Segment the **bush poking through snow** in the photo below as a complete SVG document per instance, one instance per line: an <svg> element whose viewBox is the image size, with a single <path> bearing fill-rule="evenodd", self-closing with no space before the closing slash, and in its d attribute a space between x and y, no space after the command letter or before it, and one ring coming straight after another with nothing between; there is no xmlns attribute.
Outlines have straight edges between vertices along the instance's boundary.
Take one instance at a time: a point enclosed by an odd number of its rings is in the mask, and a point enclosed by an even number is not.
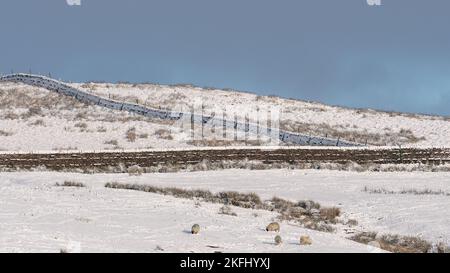
<svg viewBox="0 0 450 273"><path fill-rule="evenodd" d="M349 238L360 243L369 244L374 245L374 241L379 243L381 249L391 252L398 253L427 253L432 251L432 244L418 237L408 236L404 236L388 234L380 235L374 232L363 232Z"/></svg>
<svg viewBox="0 0 450 273"><path fill-rule="evenodd" d="M358 225L358 221L354 219L348 219L345 224L349 226L356 226Z"/></svg>
<svg viewBox="0 0 450 273"><path fill-rule="evenodd" d="M191 233L194 234L198 234L200 231L200 226L198 224L194 224L191 229Z"/></svg>
<svg viewBox="0 0 450 273"><path fill-rule="evenodd" d="M336 222L336 218L339 216L341 212L339 208L335 207L327 207L325 208L321 208L320 210L320 214L322 218L329 221L334 223Z"/></svg>
<svg viewBox="0 0 450 273"><path fill-rule="evenodd" d="M236 213L232 211L231 207L230 207L226 205L222 206L219 210L219 214L234 216L238 216L237 215Z"/></svg>
<svg viewBox="0 0 450 273"><path fill-rule="evenodd" d="M108 140L110 141L105 141L104 144L116 146L118 146L118 141L116 140Z"/></svg>
<svg viewBox="0 0 450 273"><path fill-rule="evenodd" d="M300 245L311 245L312 243L312 239L308 236L301 236L300 239Z"/></svg>
<svg viewBox="0 0 450 273"><path fill-rule="evenodd" d="M433 247L432 252L437 253L450 253L450 247L443 243L444 242L440 242L436 244Z"/></svg>
<svg viewBox="0 0 450 273"><path fill-rule="evenodd" d="M134 165L127 168L128 175L129 174L131 176L138 176L142 175L143 171L141 167L137 165Z"/></svg>
<svg viewBox="0 0 450 273"><path fill-rule="evenodd" d="M0 131L0 136L12 136L13 134L13 133L1 130Z"/></svg>
<svg viewBox="0 0 450 273"><path fill-rule="evenodd" d="M269 231L267 232L272 231L278 232L280 231L280 227L279 223L275 222L270 223L266 228L266 231Z"/></svg>
<svg viewBox="0 0 450 273"><path fill-rule="evenodd" d="M109 188L133 190L156 193L166 195L171 195L179 198L194 199L201 199L204 201L214 203L221 203L227 205L232 205L245 208L262 208L263 204L259 197L256 194L252 193L245 194L236 192L221 192L214 194L209 191L205 190L188 190L172 187L165 188L148 185L134 184L125 184L113 182L111 183L106 183L105 187Z"/></svg>
<svg viewBox="0 0 450 273"><path fill-rule="evenodd" d="M276 245L281 245L282 243L282 239L280 235L276 235L274 239Z"/></svg>
<svg viewBox="0 0 450 273"><path fill-rule="evenodd" d="M56 183L55 186L68 187L86 187L85 184L84 184L80 182L68 181L64 181L64 183L60 184L61 183Z"/></svg>
<svg viewBox="0 0 450 273"><path fill-rule="evenodd" d="M128 129L126 133L126 139L130 142L135 142L137 137L136 130L136 129L137 128L133 127L129 129Z"/></svg>
<svg viewBox="0 0 450 273"><path fill-rule="evenodd" d="M159 138L162 139L169 140L173 140L173 136L172 136L170 131L166 129L158 129L160 130L156 130L154 134Z"/></svg>

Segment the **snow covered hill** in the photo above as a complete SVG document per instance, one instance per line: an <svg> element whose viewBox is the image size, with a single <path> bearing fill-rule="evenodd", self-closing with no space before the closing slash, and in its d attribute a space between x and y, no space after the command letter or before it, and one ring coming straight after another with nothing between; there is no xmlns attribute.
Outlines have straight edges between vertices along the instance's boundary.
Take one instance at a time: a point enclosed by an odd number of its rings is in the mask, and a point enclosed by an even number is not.
<svg viewBox="0 0 450 273"><path fill-rule="evenodd" d="M240 140L222 140L214 133L205 131L205 139L201 141L191 139L189 133L180 129L177 124L171 121L150 118L82 103L70 97L60 95L42 88L38 88L22 84L2 82L0 86L0 151L75 150L89 150L171 148L202 146L247 145L259 145L270 144L267 139L245 143ZM72 86L91 93L120 101L129 102L155 108L170 109L185 109L198 102L202 102L206 113L220 112L224 106L233 109L242 121L249 109L277 107L281 110L280 129L313 136L341 139L372 145L393 145L431 147L450 147L450 119L445 117L382 112L370 110L352 109L323 105L323 104L256 95L228 90L204 89L186 85L172 86L145 84L72 83Z"/></svg>
<svg viewBox="0 0 450 273"><path fill-rule="evenodd" d="M100 95L120 100L152 106L173 109L181 105L186 108L199 100L204 103L205 112L221 111L225 106L235 109L235 113L246 113L248 108L256 105L262 108L279 107L281 113L280 128L288 131L299 132L306 134L346 139L346 140L383 146L403 144L403 145L436 147L449 146L450 142L450 118L446 117L412 114L379 111L368 109L353 109L333 106L312 102L281 98L273 96L264 96L231 90L222 90L210 88L203 88L186 85L176 85L172 86L151 84L134 84L87 83L83 84L72 84L76 87Z"/></svg>

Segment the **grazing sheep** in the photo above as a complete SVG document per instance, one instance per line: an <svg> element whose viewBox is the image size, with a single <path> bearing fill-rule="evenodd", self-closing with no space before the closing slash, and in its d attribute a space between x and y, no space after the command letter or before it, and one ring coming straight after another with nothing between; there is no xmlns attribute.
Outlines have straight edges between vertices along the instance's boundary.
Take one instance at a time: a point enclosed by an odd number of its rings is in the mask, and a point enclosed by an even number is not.
<svg viewBox="0 0 450 273"><path fill-rule="evenodd" d="M274 231L279 232L280 230L280 226L277 222L273 222L271 223L266 227L266 231Z"/></svg>
<svg viewBox="0 0 450 273"><path fill-rule="evenodd" d="M200 226L198 224L194 224L191 229L191 233L194 234L198 234L200 231Z"/></svg>
<svg viewBox="0 0 450 273"><path fill-rule="evenodd" d="M274 239L275 240L275 244L278 245L280 245L282 243L282 239L281 236L277 235L276 235Z"/></svg>
<svg viewBox="0 0 450 273"><path fill-rule="evenodd" d="M311 245L312 243L312 239L308 236L301 236L300 239L300 245Z"/></svg>

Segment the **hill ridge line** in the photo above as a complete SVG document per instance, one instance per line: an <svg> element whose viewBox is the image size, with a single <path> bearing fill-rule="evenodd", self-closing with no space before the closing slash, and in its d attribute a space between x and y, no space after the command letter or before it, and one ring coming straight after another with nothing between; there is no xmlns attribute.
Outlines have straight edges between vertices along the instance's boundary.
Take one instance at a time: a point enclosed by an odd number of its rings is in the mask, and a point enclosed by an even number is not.
<svg viewBox="0 0 450 273"><path fill-rule="evenodd" d="M212 126L220 126L225 125L229 128L233 128L238 131L265 135L283 142L293 143L298 145L321 146L336 146L341 147L364 146L361 144L339 139L313 136L297 133L279 130L274 130L250 123L242 123L234 121L225 120L211 116L202 116L191 113L179 112L174 112L146 107L132 103L122 102L92 94L69 85L63 82L45 76L22 73L16 73L0 77L0 82L18 82L46 89L64 95L73 97L81 102L90 103L110 109L128 112L149 117L170 120L179 120L185 116L189 117L194 123Z"/></svg>

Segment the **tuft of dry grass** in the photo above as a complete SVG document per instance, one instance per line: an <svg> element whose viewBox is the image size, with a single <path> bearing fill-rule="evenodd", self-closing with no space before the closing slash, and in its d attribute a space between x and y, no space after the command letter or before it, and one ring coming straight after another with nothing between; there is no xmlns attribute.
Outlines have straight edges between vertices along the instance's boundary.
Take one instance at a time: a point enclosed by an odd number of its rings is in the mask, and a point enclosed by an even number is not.
<svg viewBox="0 0 450 273"><path fill-rule="evenodd" d="M381 249L391 252L398 253L429 253L432 249L432 244L422 238L410 236L402 236L398 235L386 234L380 236L374 232L363 232L358 234L357 234L350 238L355 241L360 243L367 244L374 241L378 243Z"/></svg>
<svg viewBox="0 0 450 273"><path fill-rule="evenodd" d="M66 187L86 187L85 184L84 184L80 182L68 181L64 181L62 184L58 183L55 184L55 186Z"/></svg>
<svg viewBox="0 0 450 273"><path fill-rule="evenodd" d="M136 130L136 128L134 127L130 128L129 128L126 133L126 139L130 142L135 142L137 137Z"/></svg>
<svg viewBox="0 0 450 273"><path fill-rule="evenodd" d="M232 216L237 216L237 214L236 213L232 211L231 207L227 205L222 206L219 210L219 214L227 215Z"/></svg>
<svg viewBox="0 0 450 273"><path fill-rule="evenodd" d="M118 141L116 140L108 140L110 141L105 141L104 144L116 146L118 146Z"/></svg>
<svg viewBox="0 0 450 273"><path fill-rule="evenodd" d="M34 126L45 126L45 124L44 120L40 119L39 119L35 120L36 121L30 123L29 125Z"/></svg>
<svg viewBox="0 0 450 273"><path fill-rule="evenodd" d="M78 122L80 123L75 123L74 127L79 128L81 129L79 130L83 130L82 131L87 129L88 127L88 125L87 124L83 122Z"/></svg>
<svg viewBox="0 0 450 273"><path fill-rule="evenodd" d="M339 217L341 213L341 211L339 208L335 207L326 207L320 209L320 214L322 218L331 222L335 222L337 217Z"/></svg>
<svg viewBox="0 0 450 273"><path fill-rule="evenodd" d="M173 140L173 137L170 131L166 129L160 129L156 130L154 134L159 138L162 139L169 140Z"/></svg>
<svg viewBox="0 0 450 273"><path fill-rule="evenodd" d="M362 191L371 194L389 194L410 195L437 195L450 196L450 192L446 192L442 190L438 190L424 189L420 190L416 189L406 189L398 191L388 190L384 188L369 188L365 186Z"/></svg>
<svg viewBox="0 0 450 273"><path fill-rule="evenodd" d="M142 175L143 171L141 167L137 165L134 165L127 168L128 175L129 174L131 176L138 176Z"/></svg>
<svg viewBox="0 0 450 273"><path fill-rule="evenodd" d="M11 132L0 130L0 136L11 136L14 134Z"/></svg>

